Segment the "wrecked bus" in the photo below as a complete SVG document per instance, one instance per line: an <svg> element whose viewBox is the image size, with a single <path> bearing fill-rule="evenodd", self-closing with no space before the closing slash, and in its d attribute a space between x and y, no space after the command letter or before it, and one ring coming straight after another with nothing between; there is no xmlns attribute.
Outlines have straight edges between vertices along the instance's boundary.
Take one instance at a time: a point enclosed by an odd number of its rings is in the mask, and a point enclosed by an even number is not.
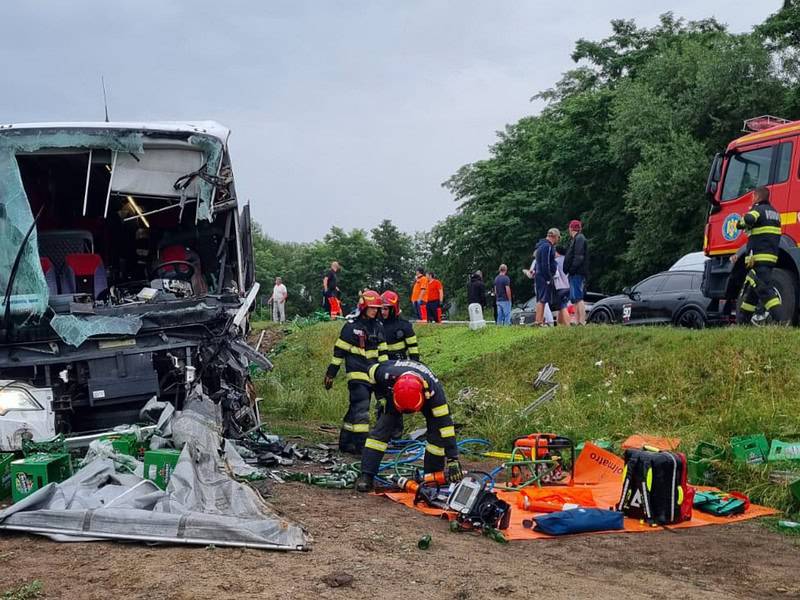
<svg viewBox="0 0 800 600"><path fill-rule="evenodd" d="M256 294L248 205L239 209L227 144L230 130L214 122L170 123L61 123L0 125L0 451L19 450L24 440L43 441L62 433L72 440L87 440L108 428L140 422L142 410L149 401L171 402L178 411L192 394L205 394L217 403L226 435L234 436L258 424L258 415L248 369L252 361L267 369L270 363L246 344L247 313Z"/></svg>

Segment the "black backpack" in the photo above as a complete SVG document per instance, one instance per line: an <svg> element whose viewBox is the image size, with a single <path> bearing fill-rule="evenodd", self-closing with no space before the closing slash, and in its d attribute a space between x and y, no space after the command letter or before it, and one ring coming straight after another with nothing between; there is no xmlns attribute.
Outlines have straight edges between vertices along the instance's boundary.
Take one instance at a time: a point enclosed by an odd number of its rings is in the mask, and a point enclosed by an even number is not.
<svg viewBox="0 0 800 600"><path fill-rule="evenodd" d="M685 455L676 452L639 450L627 449L624 454L625 463L621 496L616 508L629 517L660 525L673 524L691 519L694 489L687 485L687 468Z"/></svg>

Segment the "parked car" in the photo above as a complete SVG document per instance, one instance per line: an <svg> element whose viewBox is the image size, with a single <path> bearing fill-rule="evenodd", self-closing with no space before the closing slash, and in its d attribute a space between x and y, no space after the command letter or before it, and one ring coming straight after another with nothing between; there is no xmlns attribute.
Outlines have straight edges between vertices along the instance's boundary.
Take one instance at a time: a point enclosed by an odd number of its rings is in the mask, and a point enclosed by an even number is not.
<svg viewBox="0 0 800 600"><path fill-rule="evenodd" d="M700 252L692 252L685 255L678 259L669 269L669 271L694 271L703 272L705 268L705 263L710 259L702 251Z"/></svg>
<svg viewBox="0 0 800 600"><path fill-rule="evenodd" d="M625 325L658 324L669 324L698 329L719 320L719 316L709 311L710 300L703 295L701 289L703 273L695 271L674 271L670 270L648 277L631 288L625 288L622 294L606 298L596 303L588 315L589 322L600 324L620 323Z"/></svg>
<svg viewBox="0 0 800 600"><path fill-rule="evenodd" d="M512 324L527 325L534 323L535 319L536 297L534 296L524 303L513 307L511 311L511 320ZM587 314L588 315L594 303L605 298L605 295L594 292L587 292L585 295L585 303ZM574 313L571 303L568 308L572 316Z"/></svg>

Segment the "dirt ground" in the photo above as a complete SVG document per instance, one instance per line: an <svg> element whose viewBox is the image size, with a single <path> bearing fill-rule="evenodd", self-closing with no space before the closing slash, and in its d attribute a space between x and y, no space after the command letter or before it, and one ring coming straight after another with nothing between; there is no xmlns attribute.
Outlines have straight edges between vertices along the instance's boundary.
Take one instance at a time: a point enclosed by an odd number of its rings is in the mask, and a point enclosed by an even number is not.
<svg viewBox="0 0 800 600"><path fill-rule="evenodd" d="M789 539L769 531L754 522L642 534L591 535L567 539L518 542L502 545L485 538L448 532L446 523L410 510L381 497L357 495L350 491L324 490L298 483L275 485L272 503L280 512L304 524L315 538L312 552L285 553L219 548L153 547L105 542L62 544L26 535L0 534L0 593L36 579L43 581L45 598L71 599L118 598L179 600L198 598L343 598L395 598L412 594L421 598L472 600L484 598L667 598L773 598L800 597L800 548ZM325 580L343 572L353 577L351 583L334 588ZM417 550L416 541L427 532L434 538L428 551Z"/></svg>

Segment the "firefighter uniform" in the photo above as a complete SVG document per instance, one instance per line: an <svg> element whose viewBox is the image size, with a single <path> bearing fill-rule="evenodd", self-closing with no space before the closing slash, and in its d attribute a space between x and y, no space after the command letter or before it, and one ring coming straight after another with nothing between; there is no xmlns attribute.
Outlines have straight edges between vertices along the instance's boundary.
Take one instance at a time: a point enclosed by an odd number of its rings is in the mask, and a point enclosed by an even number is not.
<svg viewBox="0 0 800 600"><path fill-rule="evenodd" d="M416 335L411 323L401 317L391 316L387 319L383 319L384 336L387 342L388 356L389 360L403 360L410 359L419 362L419 349ZM375 394L377 401L376 416L379 420L384 413L386 400L377 390ZM392 439L402 437L403 429L403 416L398 414L397 428L392 435Z"/></svg>
<svg viewBox="0 0 800 600"><path fill-rule="evenodd" d="M772 271L778 260L778 253L781 235L781 224L780 215L766 198L755 204L740 220L737 227L748 232L749 238L746 249L745 264L748 269L737 305L737 323L750 323L760 301L773 320L778 320L777 312L781 304L780 298L772 283Z"/></svg>
<svg viewBox="0 0 800 600"><path fill-rule="evenodd" d="M343 363L345 368L349 394L349 409L344 417L339 436L339 447L341 451L360 455L369 430L369 411L373 380L370 376L370 368L376 366L379 362L388 360L386 344L381 321L375 318L368 318L362 310L358 317L344 325L334 347L333 357L326 371L326 378L334 379Z"/></svg>
<svg viewBox="0 0 800 600"><path fill-rule="evenodd" d="M426 420L427 432L427 441L424 457L424 472L429 473L444 470L446 458L452 461L458 460L458 454L454 426L443 388L440 382L428 368L420 363L410 360L390 361L373 366L370 370L370 376L376 391L386 397L386 410L367 437L362 455L362 473L371 477L377 475L383 455L402 415L395 406L393 400L393 385L401 375L411 371L422 378L425 398L421 411Z"/></svg>
<svg viewBox="0 0 800 600"><path fill-rule="evenodd" d="M388 289L381 296L384 310L382 319L385 338L387 342L388 356L389 360L404 360L408 359L419 361L419 351L417 338L411 323L400 316L401 312L398 294ZM377 392L375 394L377 402L376 411L376 418L380 419L384 412L386 399ZM403 420L401 414L397 424L398 429L393 432L392 439L402 437L403 429Z"/></svg>
<svg viewBox="0 0 800 600"><path fill-rule="evenodd" d="M391 316L387 319L383 319L383 327L385 338L387 343L388 357L391 360L398 360L411 359L417 361L419 360L419 351L417 337L411 323L402 317Z"/></svg>

